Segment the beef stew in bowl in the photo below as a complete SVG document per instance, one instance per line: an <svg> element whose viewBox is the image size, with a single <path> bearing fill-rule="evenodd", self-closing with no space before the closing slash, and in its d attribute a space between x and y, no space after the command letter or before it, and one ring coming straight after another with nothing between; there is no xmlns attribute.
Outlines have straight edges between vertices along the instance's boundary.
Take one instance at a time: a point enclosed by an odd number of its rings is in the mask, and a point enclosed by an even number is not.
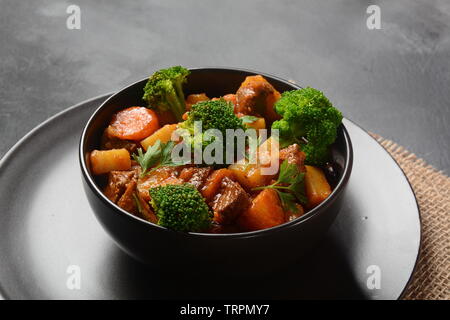
<svg viewBox="0 0 450 320"><path fill-rule="evenodd" d="M234 149L234 157L221 164L219 160L225 153L213 142L198 144L203 156L216 147L217 153L209 152L217 163L185 163L190 157L165 157L175 149L186 150L195 159L194 145L199 142L189 130L176 134L179 124L188 120L184 112L179 121L157 109L152 109L158 116L159 129L143 140L124 140L105 136L105 131L111 124L115 114L131 107L148 107L147 101L141 99L149 79L143 79L121 90L106 100L94 113L88 121L81 136L79 154L84 186L88 200L99 222L123 250L140 261L168 268L172 266L207 265L237 273L267 270L288 263L311 248L324 235L339 212L352 166L352 150L350 138L343 124L337 126L336 139L327 149L324 164L309 165L308 154L320 158L321 153L304 152L305 139L291 141L283 126L279 128L279 145L275 143L273 126L278 120L263 116L259 108L250 108L251 114L239 115L232 109L231 114L241 121L225 123L245 127L256 122L260 127L262 122L252 119L265 117L266 137L249 139L253 144L253 150L248 145L242 150ZM237 92L246 78L259 75L281 94L301 88L291 83L267 74L232 68L200 68L191 70L183 87L186 108L198 116L193 105L214 103L215 112L225 111L230 116L230 106L235 104L228 94ZM309 166L320 169L321 180L328 182L331 192L324 200L308 196L318 202L314 205L309 204L305 177ZM127 167L113 168L106 166L107 172L94 171L92 156L94 150L101 152L115 152L124 148L128 154L121 150L118 156ZM172 137L172 133L181 140L163 140L164 135ZM201 101L196 104L191 94L196 94ZM161 214L160 208L169 209L170 214ZM183 208L180 199L189 199ZM160 131L159 139L150 138ZM217 110L224 102L228 107ZM257 169L265 174L258 178ZM280 175L282 165L286 174ZM172 203L163 199L176 199ZM295 214L289 214L289 206ZM161 180L172 183L161 184ZM272 213L275 203L277 211ZM255 159L257 163L247 163Z"/></svg>
<svg viewBox="0 0 450 320"><path fill-rule="evenodd" d="M123 209L143 219L177 231L223 233L255 231L273 227L297 219L321 203L331 194L333 185L329 183L326 174L332 166L329 149L336 139L342 115L319 90L311 88L294 89L280 93L263 75L251 75L246 77L237 90L217 97L209 97L206 92L196 92L185 96L183 89L190 71L179 66L158 71L149 78L143 90L142 106L126 106L112 115L108 125L104 128L100 148L90 152L90 166L94 175L107 175L103 193L113 202ZM173 151L182 144L189 153L186 159L177 162L172 159ZM235 152L236 146L227 149L230 140L240 139L243 149L230 158L227 154ZM207 131L217 130L219 135L208 140ZM199 161L195 160L196 152L204 157ZM205 154L214 145L214 154ZM204 130L196 132L197 126ZM274 165L273 170L268 170L270 165ZM223 153L219 158L215 153ZM208 162L208 156L214 160ZM245 135L235 134L239 131Z"/></svg>

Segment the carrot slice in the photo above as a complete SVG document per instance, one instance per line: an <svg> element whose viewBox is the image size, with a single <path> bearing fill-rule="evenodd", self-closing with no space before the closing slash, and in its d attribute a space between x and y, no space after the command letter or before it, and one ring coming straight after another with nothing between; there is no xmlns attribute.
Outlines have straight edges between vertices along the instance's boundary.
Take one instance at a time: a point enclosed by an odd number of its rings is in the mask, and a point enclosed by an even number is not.
<svg viewBox="0 0 450 320"><path fill-rule="evenodd" d="M139 107L132 107L122 110L115 114L107 130L109 136L118 138L124 140L142 140L150 135L159 128L159 123L157 115L153 110L143 107Z"/></svg>

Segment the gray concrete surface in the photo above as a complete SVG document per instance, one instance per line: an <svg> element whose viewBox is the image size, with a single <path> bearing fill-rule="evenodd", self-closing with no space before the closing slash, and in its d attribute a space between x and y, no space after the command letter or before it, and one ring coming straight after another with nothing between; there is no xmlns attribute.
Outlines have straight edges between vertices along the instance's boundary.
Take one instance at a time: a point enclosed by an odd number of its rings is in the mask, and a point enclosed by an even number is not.
<svg viewBox="0 0 450 320"><path fill-rule="evenodd" d="M176 64L188 66L226 66L243 67L273 74L321 89L345 115L367 129L398 142L446 173L450 173L449 129L450 113L450 1L413 0L379 1L334 0L324 1L211 1L118 1L0 0L0 157L28 131L53 114L85 99L119 89L129 83L147 76L156 69ZM73 2L81 7L81 30L67 30L66 25L66 8ZM368 30L366 8L371 3L381 7L381 30Z"/></svg>

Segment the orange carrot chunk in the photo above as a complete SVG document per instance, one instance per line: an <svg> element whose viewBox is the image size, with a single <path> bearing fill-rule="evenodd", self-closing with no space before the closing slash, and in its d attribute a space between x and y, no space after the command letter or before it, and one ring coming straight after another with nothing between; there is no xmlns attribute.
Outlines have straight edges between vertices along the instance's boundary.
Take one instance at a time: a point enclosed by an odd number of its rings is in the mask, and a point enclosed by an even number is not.
<svg viewBox="0 0 450 320"><path fill-rule="evenodd" d="M199 93L201 94L192 94L188 95L185 102L186 104L186 109L189 111L193 105L199 102L206 101L210 100L208 96L204 93Z"/></svg>
<svg viewBox="0 0 450 320"><path fill-rule="evenodd" d="M237 221L238 225L243 229L247 231L252 231L264 229L276 226L285 222L285 214L282 208L280 200L276 191L272 189L264 189L254 198L250 207L243 213L239 217Z"/></svg>
<svg viewBox="0 0 450 320"><path fill-rule="evenodd" d="M226 94L228 95L224 95L223 98L225 101L230 102L235 106L236 104L236 95L234 94Z"/></svg>
<svg viewBox="0 0 450 320"><path fill-rule="evenodd" d="M149 136L160 127L157 115L153 110L143 107L136 107L138 106L125 109L115 114L107 130L109 136L118 138L124 140L141 140Z"/></svg>

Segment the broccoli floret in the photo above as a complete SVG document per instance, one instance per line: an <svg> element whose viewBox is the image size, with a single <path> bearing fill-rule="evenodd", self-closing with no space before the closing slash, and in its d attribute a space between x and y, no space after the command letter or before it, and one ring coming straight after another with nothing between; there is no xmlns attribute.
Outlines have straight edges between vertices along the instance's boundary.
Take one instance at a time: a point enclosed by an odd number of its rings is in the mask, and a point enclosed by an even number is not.
<svg viewBox="0 0 450 320"><path fill-rule="evenodd" d="M326 161L328 154L328 147L335 141L337 134L337 129L342 121L342 115L340 111L334 107L321 91L309 87L303 89L288 91L283 93L280 99L276 102L275 107L276 112L282 116L282 119L274 122L272 126L273 129L278 129L280 133L280 144L284 146L294 143L303 143L302 138L305 138L307 142L302 148L306 155L306 163L314 165L321 165Z"/></svg>
<svg viewBox="0 0 450 320"><path fill-rule="evenodd" d="M228 129L244 129L244 127L241 119L236 116L233 111L233 105L223 99L213 100L199 102L193 106L188 114L188 119L179 126L188 130L192 133L194 132L194 121L202 121L203 132L209 129L219 129L224 135L227 128Z"/></svg>
<svg viewBox="0 0 450 320"><path fill-rule="evenodd" d="M158 224L173 230L183 232L199 232L207 230L210 225L212 216L206 203L199 191L193 186L189 184L184 184L180 185L167 185L149 189L152 205L158 218Z"/></svg>
<svg viewBox="0 0 450 320"><path fill-rule="evenodd" d="M162 69L156 72L150 77L145 86L144 91L143 100L147 102L149 108L165 111L171 110L178 122L182 120L182 116L186 110L184 93L183 92L183 85L186 81L190 71L183 67L179 66L175 66L166 69Z"/></svg>
<svg viewBox="0 0 450 320"><path fill-rule="evenodd" d="M188 116L187 120L180 124L179 128L187 130L191 135L188 139L187 143L193 147L197 143L202 145L203 149L208 145L214 141L214 137L206 139L204 136L206 131L210 129L215 129L220 131L224 140L223 142L224 150L224 159L225 157L225 150L226 146L225 142L226 138L226 130L231 129L235 130L240 129L245 130L242 120L235 115L233 111L233 105L223 99L222 99L212 101L212 100L200 102L192 106ZM202 125L202 135L198 134L194 136L194 132L195 122L197 122L200 121Z"/></svg>

